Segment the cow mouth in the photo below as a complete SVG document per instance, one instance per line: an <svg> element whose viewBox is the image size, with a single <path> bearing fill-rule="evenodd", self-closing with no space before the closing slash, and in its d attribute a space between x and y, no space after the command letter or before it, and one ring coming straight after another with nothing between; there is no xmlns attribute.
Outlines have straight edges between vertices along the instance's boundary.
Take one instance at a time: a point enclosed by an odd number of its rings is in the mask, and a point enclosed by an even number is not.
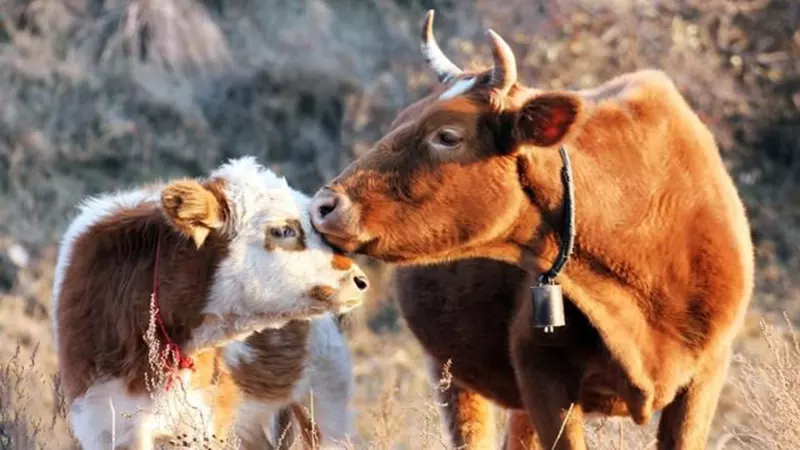
<svg viewBox="0 0 800 450"><path fill-rule="evenodd" d="M425 256L414 255L399 249L392 250L385 247L381 247L381 238L374 238L369 240L360 242L355 245L355 249L351 253L363 255L385 263L408 264L413 264L419 261L425 260Z"/></svg>
<svg viewBox="0 0 800 450"><path fill-rule="evenodd" d="M322 233L323 240L337 252L344 254L345 256L362 255L370 257L385 263L413 263L421 258L406 253L402 251L387 251L387 249L380 247L381 241L379 237L363 240L351 237L342 237L335 235Z"/></svg>
<svg viewBox="0 0 800 450"><path fill-rule="evenodd" d="M377 238L366 240L359 239L358 237L340 235L329 233L321 233L323 240L336 251L348 256L355 254L362 254L370 256L366 250L374 245L372 244L378 240Z"/></svg>

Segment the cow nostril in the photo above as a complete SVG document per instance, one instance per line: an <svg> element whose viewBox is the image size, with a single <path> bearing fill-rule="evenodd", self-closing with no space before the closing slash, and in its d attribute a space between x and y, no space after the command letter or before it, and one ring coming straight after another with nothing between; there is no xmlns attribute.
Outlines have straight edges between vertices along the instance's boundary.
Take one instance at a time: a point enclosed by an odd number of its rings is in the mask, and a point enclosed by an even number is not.
<svg viewBox="0 0 800 450"><path fill-rule="evenodd" d="M320 218L324 218L334 211L338 203L336 197L326 198L323 203L318 206L318 210Z"/></svg>
<svg viewBox="0 0 800 450"><path fill-rule="evenodd" d="M362 276L357 276L355 277L354 278L354 282L357 288L361 291L363 291L367 289L369 285L367 280L366 277Z"/></svg>
<svg viewBox="0 0 800 450"><path fill-rule="evenodd" d="M323 218L330 214L334 209L334 206L324 205L319 207L319 212L321 217Z"/></svg>

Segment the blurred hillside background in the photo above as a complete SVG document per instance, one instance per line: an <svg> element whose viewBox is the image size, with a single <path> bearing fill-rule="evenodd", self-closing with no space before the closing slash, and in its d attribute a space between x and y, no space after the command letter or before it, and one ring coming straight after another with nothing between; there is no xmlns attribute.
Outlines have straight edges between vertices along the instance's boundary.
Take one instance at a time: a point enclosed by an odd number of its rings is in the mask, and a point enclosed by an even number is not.
<svg viewBox="0 0 800 450"><path fill-rule="evenodd" d="M55 365L48 319L53 266L58 239L81 197L146 181L184 175L203 175L227 158L252 153L310 195L385 132L395 113L423 94L436 81L419 54L419 28L425 9L437 9L435 34L449 58L463 66L490 62L483 31L491 26L509 41L516 53L523 83L542 88L585 88L635 68L657 67L666 70L715 135L748 208L757 250L758 284L747 326L736 346L742 357L734 367L715 425L712 443L719 448L800 448L800 348L783 348L786 320L800 322L800 137L800 3L796 0L555 0L551 1L421 0L0 0L0 448L70 448L64 422L51 391ZM359 430L368 448L441 448L437 414L418 347L393 309L388 267L369 262L374 288L372 301L354 316L349 333L356 365ZM625 432L602 422L589 433L600 448L644 447L652 442L652 428ZM764 338L760 320L781 326Z"/></svg>

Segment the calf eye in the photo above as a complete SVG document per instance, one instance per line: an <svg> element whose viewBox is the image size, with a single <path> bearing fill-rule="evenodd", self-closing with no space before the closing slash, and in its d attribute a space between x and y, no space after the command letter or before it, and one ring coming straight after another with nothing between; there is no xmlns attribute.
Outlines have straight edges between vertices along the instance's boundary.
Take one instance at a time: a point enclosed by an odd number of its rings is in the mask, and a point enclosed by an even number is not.
<svg viewBox="0 0 800 450"><path fill-rule="evenodd" d="M271 227L269 231L272 237L279 239L283 239L292 238L297 236L297 231L292 227L288 225L276 227Z"/></svg>
<svg viewBox="0 0 800 450"><path fill-rule="evenodd" d="M447 146L454 146L460 143L461 139L460 135L453 130L449 129L441 129L437 135L437 139L440 144Z"/></svg>

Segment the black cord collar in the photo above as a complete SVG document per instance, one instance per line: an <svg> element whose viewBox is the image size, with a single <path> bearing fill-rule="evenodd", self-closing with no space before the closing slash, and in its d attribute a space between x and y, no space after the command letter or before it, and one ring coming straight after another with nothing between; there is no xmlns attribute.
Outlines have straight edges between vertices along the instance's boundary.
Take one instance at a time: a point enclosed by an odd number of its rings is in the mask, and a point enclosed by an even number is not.
<svg viewBox="0 0 800 450"><path fill-rule="evenodd" d="M563 165L561 172L561 177L564 190L563 211L563 229L560 235L560 248L556 260L548 271L542 274L539 278L540 284L553 284L556 278L563 269L570 257L574 246L575 234L575 217L574 190L572 169L569 157L566 148L562 145L559 150Z"/></svg>
<svg viewBox="0 0 800 450"><path fill-rule="evenodd" d="M565 319L563 299L563 292L555 280L568 261L573 249L575 237L575 219L574 190L570 160L565 147L563 145L558 149L564 166L561 171L561 178L564 189L563 212L563 229L560 235L560 241L559 252L556 259L550 269L540 275L537 286L532 287L533 315L533 328L542 328L545 333L552 333L556 327L561 327L565 325Z"/></svg>

